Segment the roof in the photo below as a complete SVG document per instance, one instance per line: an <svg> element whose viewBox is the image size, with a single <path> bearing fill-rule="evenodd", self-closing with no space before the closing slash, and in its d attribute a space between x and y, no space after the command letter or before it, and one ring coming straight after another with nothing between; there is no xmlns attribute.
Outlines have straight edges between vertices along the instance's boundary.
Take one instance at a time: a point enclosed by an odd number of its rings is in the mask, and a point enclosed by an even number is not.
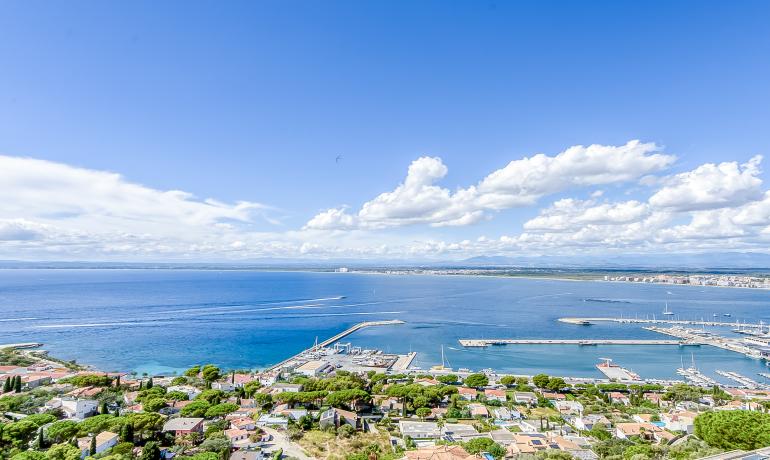
<svg viewBox="0 0 770 460"><path fill-rule="evenodd" d="M326 366L325 362L318 360L313 360L305 363L300 366L295 370L299 371L316 371Z"/></svg>
<svg viewBox="0 0 770 460"><path fill-rule="evenodd" d="M458 389L458 393L461 394L473 394L473 395L477 394L477 390L473 388L459 387Z"/></svg>
<svg viewBox="0 0 770 460"><path fill-rule="evenodd" d="M200 424L205 420L202 418L190 418L180 417L171 419L166 422L163 427L163 431L188 431L196 428Z"/></svg>

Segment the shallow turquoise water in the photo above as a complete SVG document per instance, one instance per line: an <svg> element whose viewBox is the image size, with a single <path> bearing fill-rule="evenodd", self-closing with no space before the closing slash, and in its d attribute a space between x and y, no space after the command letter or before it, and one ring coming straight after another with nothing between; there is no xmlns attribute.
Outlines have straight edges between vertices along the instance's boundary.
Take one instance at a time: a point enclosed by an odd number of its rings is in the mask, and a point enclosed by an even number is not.
<svg viewBox="0 0 770 460"><path fill-rule="evenodd" d="M714 369L734 370L762 381L755 373L768 370L763 363L713 347L520 345L464 350L457 342L458 338L663 338L633 325L603 324L583 327L559 323L555 319L565 316L634 316L659 315L666 301L679 317L697 319L730 311L733 319L770 322L770 292L757 290L482 277L398 276L293 272L161 270L4 270L0 272L0 343L39 341L56 356L94 365L105 370L134 370L140 372L174 372L201 362L213 362L227 368L250 368L266 366L310 346L318 335L322 340L360 321L399 318L408 324L365 329L344 339L358 345L395 352L419 351L415 364L425 368L439 363L442 343L451 366L478 369L489 367L505 371L530 374L543 371L551 374L600 377L594 366L605 355L646 377L673 378L681 361L690 362L692 352L698 366L713 376Z"/></svg>

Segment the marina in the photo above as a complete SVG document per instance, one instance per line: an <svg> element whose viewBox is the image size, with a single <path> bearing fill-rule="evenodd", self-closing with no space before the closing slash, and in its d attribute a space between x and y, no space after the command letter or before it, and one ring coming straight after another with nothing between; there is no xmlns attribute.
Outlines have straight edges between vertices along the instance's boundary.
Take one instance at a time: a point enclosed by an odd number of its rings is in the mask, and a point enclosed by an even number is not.
<svg viewBox="0 0 770 460"><path fill-rule="evenodd" d="M709 333L705 333L701 330L678 327L665 328L650 326L643 329L679 338L681 340L697 342L702 344L711 346L742 354L748 357L758 359L763 357L761 350L747 345L742 340L723 337Z"/></svg>
<svg viewBox="0 0 770 460"><path fill-rule="evenodd" d="M695 320L644 318L603 317L566 317L557 319L563 323L579 325L585 325L600 322L612 322L630 324L634 323L645 324L660 324L683 325L698 325L698 326L755 328L760 329L767 327L764 323L756 323L715 321Z"/></svg>
<svg viewBox="0 0 770 460"><path fill-rule="evenodd" d="M726 378L736 382L740 384L740 386L749 389L765 389L769 387L767 385L761 384L754 380L748 377L742 375L736 372L719 370L714 371L719 375Z"/></svg>
<svg viewBox="0 0 770 460"><path fill-rule="evenodd" d="M482 347L504 345L545 345L549 344L558 345L571 345L586 346L609 345L678 345L682 346L697 345L701 345L698 341L684 340L654 340L632 339L459 339L459 343L464 347Z"/></svg>

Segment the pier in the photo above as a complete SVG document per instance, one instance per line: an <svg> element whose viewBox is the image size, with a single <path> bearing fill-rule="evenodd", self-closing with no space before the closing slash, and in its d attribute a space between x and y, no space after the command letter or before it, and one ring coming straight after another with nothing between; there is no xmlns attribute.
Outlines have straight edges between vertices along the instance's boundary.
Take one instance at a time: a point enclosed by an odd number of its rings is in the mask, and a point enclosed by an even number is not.
<svg viewBox="0 0 770 460"><path fill-rule="evenodd" d="M284 360L266 369L268 372L279 368L296 359L306 353L312 352L324 347L328 346L353 333L359 330L367 327L395 325L406 324L403 320L394 320L370 321L358 323L347 329L319 343L317 343L312 347L304 350L299 353Z"/></svg>
<svg viewBox="0 0 770 460"><path fill-rule="evenodd" d="M683 325L714 326L719 327L764 328L768 326L765 324L754 323L728 322L718 321L661 319L618 318L606 317L583 318L577 317L558 318L559 322L578 325L583 325L598 322L632 323L649 324L660 324Z"/></svg>
<svg viewBox="0 0 770 460"><path fill-rule="evenodd" d="M544 345L548 344L553 345L575 345L584 346L607 345L700 345L700 342L692 340L654 340L632 339L460 339L459 342L463 347L484 347L498 345L518 345L527 344Z"/></svg>
<svg viewBox="0 0 770 460"><path fill-rule="evenodd" d="M742 344L740 340L712 335L705 335L696 330L690 330L679 327L664 328L653 326L643 328L650 331L675 337L688 341L696 341L704 345L712 346L734 352L743 354L751 358L758 359L762 358L759 351L755 349Z"/></svg>

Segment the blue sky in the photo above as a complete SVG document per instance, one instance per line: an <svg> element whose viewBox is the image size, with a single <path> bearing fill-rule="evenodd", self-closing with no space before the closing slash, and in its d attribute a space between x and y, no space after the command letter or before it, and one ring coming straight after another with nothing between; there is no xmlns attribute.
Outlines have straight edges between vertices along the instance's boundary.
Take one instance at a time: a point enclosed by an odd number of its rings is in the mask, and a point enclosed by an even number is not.
<svg viewBox="0 0 770 460"><path fill-rule="evenodd" d="M219 258L218 243L241 251L224 257L293 256L301 246L322 256L462 257L482 253L562 253L597 249L596 245L555 244L547 237L535 245L446 247L464 240L520 238L525 224L561 199L583 200L571 205L571 220L597 206L647 200L682 174L710 163L736 162L739 171L752 157L770 152L770 36L767 32L768 2L334 2L4 2L0 22L0 156L51 161L51 176L36 176L38 163L14 164L24 179L6 176L5 195L29 196L30 205L0 208L0 256L12 258L132 258L137 254L114 233L127 231L150 247L141 257ZM475 205L471 224L445 226L428 217L386 224L356 217L363 205L404 182L409 164L421 157L439 158L448 171L431 182L452 192L472 186L509 163L541 152L552 157L574 145L622 146L635 139L658 146L655 150L677 158L640 173L606 182L551 188L526 205ZM125 220L149 222L145 228L106 221L125 211L111 206L125 190L105 193L105 203L78 204L78 193L104 193L68 182L63 191L48 183L42 189L71 199L54 200L23 190L76 170L120 173L123 182L157 191L182 190L186 201L218 199L225 207L194 225L235 225L237 233L214 241L205 236L172 242L155 219L162 209L145 216L127 213ZM764 184L748 181L742 190L723 190L733 179L711 177L726 196L694 208L664 206L671 216L641 240L602 243L619 251L745 249L764 248L765 222L730 221L738 226L704 242L686 243L687 227L663 237L661 232L702 219L726 219L723 210L747 213L741 206L764 206ZM344 225L307 228L311 218L332 207L355 217ZM584 227L540 232L577 235ZM768 179L759 164L749 175L761 181ZM256 204L236 211L228 207L240 201ZM639 229L610 228L608 235ZM159 220L181 219L176 210Z"/></svg>

